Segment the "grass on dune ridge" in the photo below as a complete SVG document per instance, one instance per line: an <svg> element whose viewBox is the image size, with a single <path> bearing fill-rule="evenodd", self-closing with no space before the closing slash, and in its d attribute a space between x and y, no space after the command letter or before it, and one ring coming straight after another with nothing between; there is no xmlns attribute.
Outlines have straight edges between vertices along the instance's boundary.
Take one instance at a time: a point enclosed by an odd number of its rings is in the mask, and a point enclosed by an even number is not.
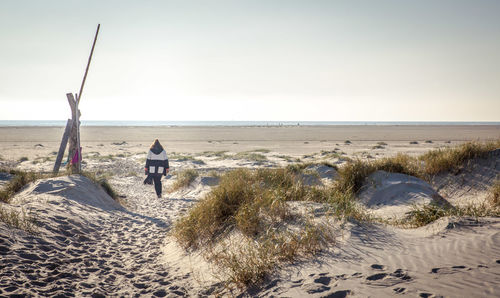
<svg viewBox="0 0 500 298"><path fill-rule="evenodd" d="M417 157L413 157L405 154L398 154L393 157L384 158L372 161L364 161L358 160L350 161L338 170L339 176L338 187L340 191L356 193L361 187L366 177L379 170L390 172L406 174L430 181L434 175L449 171L456 171L467 162L475 158L481 158L486 157L488 153L496 149L500 149L500 140L484 143L474 142L468 142L456 147L431 150L424 154Z"/></svg>

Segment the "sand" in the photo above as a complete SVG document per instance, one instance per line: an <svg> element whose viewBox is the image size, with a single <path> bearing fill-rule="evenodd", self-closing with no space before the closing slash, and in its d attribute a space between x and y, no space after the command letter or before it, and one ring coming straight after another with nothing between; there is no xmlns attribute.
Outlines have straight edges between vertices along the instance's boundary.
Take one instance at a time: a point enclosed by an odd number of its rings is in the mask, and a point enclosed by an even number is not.
<svg viewBox="0 0 500 298"><path fill-rule="evenodd" d="M22 294L37 296L177 296L209 296L215 293L230 294L213 274L212 268L198 254L189 254L177 246L168 235L171 225L216 184L210 173L241 167L255 168L281 166L300 161L326 160L342 167L344 156L369 160L401 152L416 155L431 149L455 145L467 140L500 139L500 126L348 126L344 127L156 127L83 127L84 170L108 172L110 181L120 196L120 206L87 179L76 175L39 180L23 189L8 205L2 203L1 207L33 215L39 223L34 234L11 228L0 222L0 295ZM337 236L337 243L314 259L283 268L259 288L241 294L245 296L330 297L381 297L405 295L411 297L495 297L500 290L500 218L471 219L446 217L419 229L402 229L384 225L349 222ZM44 127L0 128L0 167L13 167L26 170L51 171L63 128ZM452 205L486 201L487 188L500 173L500 152L495 152L488 159L475 161L460 173L436 177L429 185L412 180L412 184L427 190L429 196L409 196L424 201L432 199L430 187ZM165 193L176 179L173 175L164 180L164 198L158 200L152 187L143 185L143 165L148 145L156 136L164 143L171 158L172 171L195 168L202 174L190 187L171 193ZM377 198L365 207L389 216L408 207L410 200L392 201ZM331 169L317 167L320 183L326 183L336 175ZM266 157L263 162L234 154L257 149L268 149L255 152ZM401 176L380 182L391 184ZM2 175L0 183L11 178L7 175ZM220 149L229 152L215 154ZM28 157L27 161L18 161L22 157Z"/></svg>

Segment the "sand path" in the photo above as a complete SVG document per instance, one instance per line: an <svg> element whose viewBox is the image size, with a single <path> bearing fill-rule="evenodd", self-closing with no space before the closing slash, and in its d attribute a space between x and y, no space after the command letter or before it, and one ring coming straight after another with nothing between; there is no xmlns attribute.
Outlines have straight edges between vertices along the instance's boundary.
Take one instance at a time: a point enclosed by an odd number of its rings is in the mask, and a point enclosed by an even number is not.
<svg viewBox="0 0 500 298"><path fill-rule="evenodd" d="M162 256L161 247L171 223L181 209L189 207L193 201L187 197L157 199L153 188L142 184L142 177L138 176L114 179L112 182L119 193L126 193L126 210L122 208L115 209L106 205L83 203L70 195L71 188L79 188L83 191L88 191L89 186L81 177L71 176L46 180L16 196L18 203L24 202L24 207L40 215L38 231L33 235L17 230L10 230L4 225L0 226L0 294L21 294L51 296L59 295L74 296L91 296L98 297L102 295L133 296L145 295L161 297L168 295L192 295L196 285L189 275L178 268L169 267ZM36 190L42 188L53 195L40 195Z"/></svg>

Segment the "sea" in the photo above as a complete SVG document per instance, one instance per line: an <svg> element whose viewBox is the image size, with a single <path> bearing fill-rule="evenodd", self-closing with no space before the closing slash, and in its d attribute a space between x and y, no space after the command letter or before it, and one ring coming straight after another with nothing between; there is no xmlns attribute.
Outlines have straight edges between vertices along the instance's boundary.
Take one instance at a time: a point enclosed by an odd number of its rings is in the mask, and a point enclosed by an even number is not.
<svg viewBox="0 0 500 298"><path fill-rule="evenodd" d="M81 125L84 126L329 126L352 125L378 125L382 126L386 125L500 125L500 122L458 122L436 121L141 121L135 120L131 121L127 120L114 121L100 120L82 120ZM64 127L66 124L66 120L0 120L0 127L46 126L60 126Z"/></svg>

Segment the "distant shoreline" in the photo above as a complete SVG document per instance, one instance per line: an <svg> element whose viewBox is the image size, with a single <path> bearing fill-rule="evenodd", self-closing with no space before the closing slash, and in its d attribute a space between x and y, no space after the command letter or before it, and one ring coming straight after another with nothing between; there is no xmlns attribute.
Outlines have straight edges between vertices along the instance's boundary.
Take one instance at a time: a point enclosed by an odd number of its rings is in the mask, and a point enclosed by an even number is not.
<svg viewBox="0 0 500 298"><path fill-rule="evenodd" d="M500 126L500 122L494 121L487 121L483 122L477 121L467 121L463 122L453 121L106 121L82 120L82 127L288 127L305 126L309 127L338 126ZM0 120L0 127L64 127L66 124L66 120Z"/></svg>

